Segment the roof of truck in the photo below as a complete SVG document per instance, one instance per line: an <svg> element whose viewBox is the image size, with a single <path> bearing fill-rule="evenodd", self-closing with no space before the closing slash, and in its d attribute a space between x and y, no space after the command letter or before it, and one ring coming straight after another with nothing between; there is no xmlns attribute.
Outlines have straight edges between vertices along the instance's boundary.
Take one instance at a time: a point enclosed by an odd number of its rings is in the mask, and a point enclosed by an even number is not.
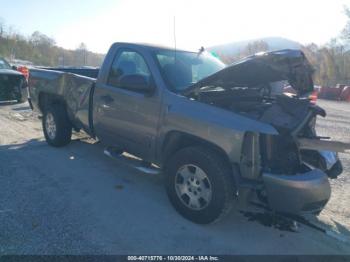
<svg viewBox="0 0 350 262"><path fill-rule="evenodd" d="M116 45L120 44L135 46L141 47L149 49L155 49L160 50L158 49L171 50L175 50L175 46L169 46L156 44L148 43L140 43L122 42L117 42L113 44ZM199 51L194 49L180 48L176 48L177 51L197 52ZM201 47L197 48L200 49Z"/></svg>

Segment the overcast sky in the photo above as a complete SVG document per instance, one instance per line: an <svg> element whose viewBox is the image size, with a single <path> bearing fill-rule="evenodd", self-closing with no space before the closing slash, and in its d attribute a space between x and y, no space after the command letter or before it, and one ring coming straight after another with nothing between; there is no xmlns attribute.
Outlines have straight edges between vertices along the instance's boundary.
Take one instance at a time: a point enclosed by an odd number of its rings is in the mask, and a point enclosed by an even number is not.
<svg viewBox="0 0 350 262"><path fill-rule="evenodd" d="M346 23L346 18L343 12L343 5L350 6L350 0L238 0L197 0L179 0L175 1L165 0L149 0L145 1L129 0L86 0L82 1L74 0L47 1L33 0L18 0L14 1L0 0L0 17L22 34L28 35L37 30L55 39L58 45L70 49L76 49L81 42L85 42L89 50L105 53L113 42L122 41L156 43L170 46L174 45L174 15L176 19L176 39L179 47L192 48L206 47L218 44L271 36L279 36L298 41L304 44L312 42L323 44L333 37L337 36Z"/></svg>

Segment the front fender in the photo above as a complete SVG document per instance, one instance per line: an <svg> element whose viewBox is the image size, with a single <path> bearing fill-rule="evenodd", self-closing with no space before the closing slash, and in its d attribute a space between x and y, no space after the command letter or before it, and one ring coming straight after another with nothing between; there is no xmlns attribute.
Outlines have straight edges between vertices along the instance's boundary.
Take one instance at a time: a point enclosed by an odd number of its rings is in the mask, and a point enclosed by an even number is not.
<svg viewBox="0 0 350 262"><path fill-rule="evenodd" d="M265 124L225 110L206 104L195 101L175 94L172 94L165 98L167 106L166 111L164 114L163 122L160 134L162 142L166 134L172 131L187 133L207 141L221 148L227 155L231 162L236 163L240 163L242 145L246 131L247 132L261 133L274 135L278 134L277 130L269 124Z"/></svg>

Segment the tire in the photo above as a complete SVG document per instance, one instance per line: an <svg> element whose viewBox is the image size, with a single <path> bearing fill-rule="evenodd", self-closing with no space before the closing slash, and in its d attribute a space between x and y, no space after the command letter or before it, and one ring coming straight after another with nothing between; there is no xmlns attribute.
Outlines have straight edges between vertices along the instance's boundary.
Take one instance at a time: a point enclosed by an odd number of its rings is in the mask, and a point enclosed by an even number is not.
<svg viewBox="0 0 350 262"><path fill-rule="evenodd" d="M42 122L43 130L45 138L48 144L55 147L61 147L66 145L70 143L71 139L72 131L72 126L69 120L64 106L60 105L53 105L46 108L43 115Z"/></svg>
<svg viewBox="0 0 350 262"><path fill-rule="evenodd" d="M228 163L221 158L215 151L209 150L203 147L188 147L176 152L165 165L166 183L166 188L169 199L176 210L185 218L195 223L202 224L206 224L215 223L228 214L233 204L235 189L235 185L231 169ZM189 174L187 181L185 177ZM190 200L193 199L194 206ZM196 178L193 180L192 174ZM211 190L211 194L207 193Z"/></svg>

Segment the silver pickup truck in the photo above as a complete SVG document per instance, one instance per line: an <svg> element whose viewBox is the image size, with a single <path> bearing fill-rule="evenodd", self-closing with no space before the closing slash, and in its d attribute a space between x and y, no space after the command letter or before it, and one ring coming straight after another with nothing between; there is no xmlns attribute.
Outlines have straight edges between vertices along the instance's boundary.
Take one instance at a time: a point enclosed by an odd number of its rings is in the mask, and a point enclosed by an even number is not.
<svg viewBox="0 0 350 262"><path fill-rule="evenodd" d="M317 116L326 117L326 112L308 99L308 95L313 91L312 69L301 50L283 50L254 55L228 66L204 49L194 52L141 44L115 43L110 49L100 70L96 69L78 69L56 68L31 70L29 83L30 101L32 108L42 113L42 123L46 141L53 146L58 147L69 144L73 130L82 130L111 148L117 149L118 153L127 152L143 160L150 168L155 166L162 170L169 199L177 211L186 218L196 223L206 224L217 221L229 211L242 189L248 189L260 202L273 211L292 214L319 213L329 200L331 192L329 178L336 178L342 171L342 166L335 151L345 150L341 145L317 136L315 126ZM295 90L296 94L288 96L276 91L275 87L286 83Z"/></svg>

